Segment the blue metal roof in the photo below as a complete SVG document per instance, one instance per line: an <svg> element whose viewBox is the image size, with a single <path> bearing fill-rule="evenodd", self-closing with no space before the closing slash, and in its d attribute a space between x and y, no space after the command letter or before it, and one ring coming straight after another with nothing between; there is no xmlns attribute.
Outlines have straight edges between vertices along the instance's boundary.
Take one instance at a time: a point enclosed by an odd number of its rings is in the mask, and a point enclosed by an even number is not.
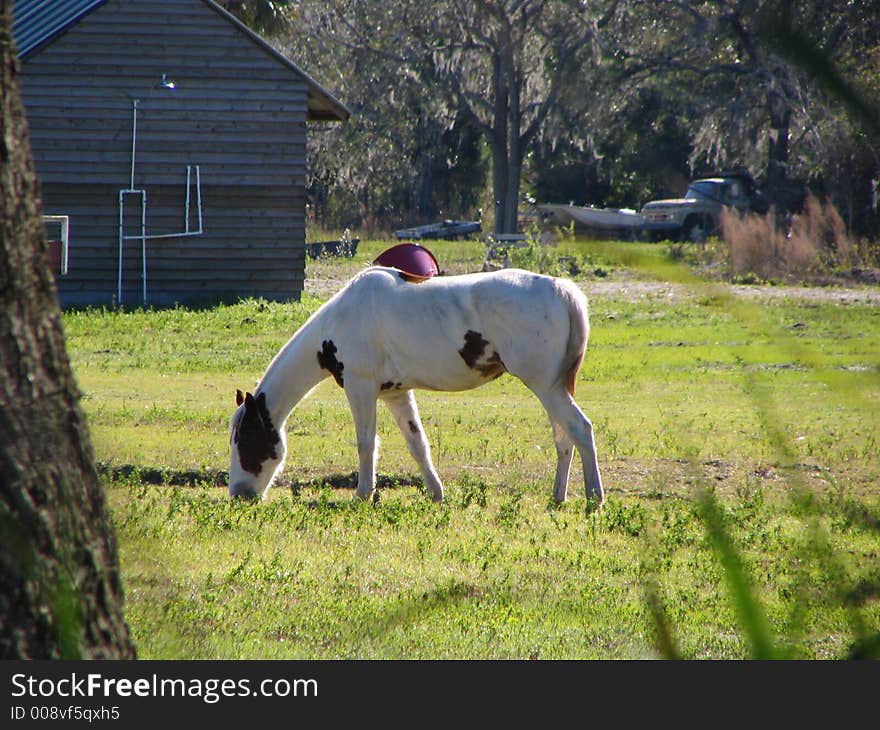
<svg viewBox="0 0 880 730"><path fill-rule="evenodd" d="M38 47L66 30L93 9L103 4L107 0L14 0L12 30L19 56L23 57Z"/></svg>

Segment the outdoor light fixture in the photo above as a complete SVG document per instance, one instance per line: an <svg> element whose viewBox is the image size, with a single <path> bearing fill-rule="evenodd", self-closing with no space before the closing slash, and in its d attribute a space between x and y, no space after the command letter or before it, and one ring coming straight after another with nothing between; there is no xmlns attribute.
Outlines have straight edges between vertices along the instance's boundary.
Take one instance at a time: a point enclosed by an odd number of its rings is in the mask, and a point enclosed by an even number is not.
<svg viewBox="0 0 880 730"><path fill-rule="evenodd" d="M163 88L167 90L173 90L177 87L174 81L167 78L167 73L162 73L161 80L157 83L157 88Z"/></svg>

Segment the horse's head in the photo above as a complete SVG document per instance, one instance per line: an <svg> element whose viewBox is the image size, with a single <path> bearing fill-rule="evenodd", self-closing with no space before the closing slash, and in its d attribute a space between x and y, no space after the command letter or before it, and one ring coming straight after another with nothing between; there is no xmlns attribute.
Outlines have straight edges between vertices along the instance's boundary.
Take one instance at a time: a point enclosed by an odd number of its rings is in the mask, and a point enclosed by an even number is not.
<svg viewBox="0 0 880 730"><path fill-rule="evenodd" d="M229 492L232 497L260 498L264 496L283 464L286 453L286 440L283 427L280 431L274 425L266 405L265 392L255 397L250 393L243 395L239 389L236 393L237 409L230 422L230 445L231 453L229 475Z"/></svg>

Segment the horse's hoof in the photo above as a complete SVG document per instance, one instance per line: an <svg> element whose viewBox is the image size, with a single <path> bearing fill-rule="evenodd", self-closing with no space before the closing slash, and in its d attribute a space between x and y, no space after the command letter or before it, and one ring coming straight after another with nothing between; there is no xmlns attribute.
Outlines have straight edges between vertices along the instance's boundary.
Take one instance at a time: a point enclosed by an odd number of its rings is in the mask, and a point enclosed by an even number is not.
<svg viewBox="0 0 880 730"><path fill-rule="evenodd" d="M602 507L604 503L604 497L592 497L587 497L585 508L585 514L589 515L590 514L597 513Z"/></svg>
<svg viewBox="0 0 880 730"><path fill-rule="evenodd" d="M257 500L260 496L252 486L245 484L232 484L229 489L229 493L232 498L247 500Z"/></svg>

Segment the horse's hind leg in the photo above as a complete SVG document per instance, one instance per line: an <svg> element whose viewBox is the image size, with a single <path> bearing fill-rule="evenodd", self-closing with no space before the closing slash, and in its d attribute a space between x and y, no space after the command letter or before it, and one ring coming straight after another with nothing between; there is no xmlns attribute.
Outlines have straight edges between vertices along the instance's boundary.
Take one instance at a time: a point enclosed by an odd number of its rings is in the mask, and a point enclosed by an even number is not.
<svg viewBox="0 0 880 730"><path fill-rule="evenodd" d="M574 448L574 444L560 424L551 420L557 455L557 466L554 484L554 499L557 504L561 504L566 500L568 483Z"/></svg>
<svg viewBox="0 0 880 730"><path fill-rule="evenodd" d="M554 433L559 426L577 448L582 461L587 499L595 499L600 505L604 499L604 494L597 459L592 424L564 388L557 387L547 393L539 396L554 425ZM556 496L559 502L560 471L563 465L561 455L557 469ZM560 447L560 441L557 437L557 451ZM561 491L563 498L565 492Z"/></svg>
<svg viewBox="0 0 880 730"><path fill-rule="evenodd" d="M432 462L430 447L423 429L414 395L411 390L386 396L384 400L396 421L403 435L412 456L419 466L428 492L434 501L440 502L443 498L443 490L441 482Z"/></svg>

